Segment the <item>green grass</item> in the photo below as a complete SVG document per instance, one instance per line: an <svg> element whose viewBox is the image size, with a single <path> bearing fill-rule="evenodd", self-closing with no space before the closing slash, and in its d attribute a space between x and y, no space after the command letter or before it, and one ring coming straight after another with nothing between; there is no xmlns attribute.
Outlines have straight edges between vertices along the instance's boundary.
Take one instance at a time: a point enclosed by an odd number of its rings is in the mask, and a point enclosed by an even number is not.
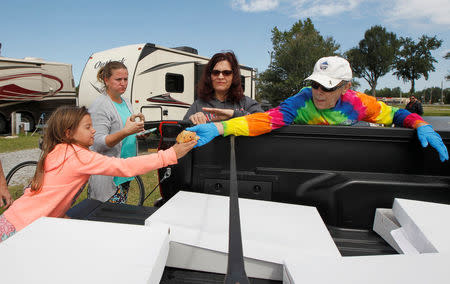
<svg viewBox="0 0 450 284"><path fill-rule="evenodd" d="M21 134L16 138L10 138L0 137L0 153L10 152L22 150L29 149L37 148L40 135L36 134L32 136L28 135L26 136L22 134Z"/></svg>
<svg viewBox="0 0 450 284"><path fill-rule="evenodd" d="M430 105L422 104L424 113L423 116L450 116L450 105ZM404 109L406 105L402 104L400 105L393 105L393 106Z"/></svg>
<svg viewBox="0 0 450 284"><path fill-rule="evenodd" d="M424 116L450 116L450 106L423 106Z"/></svg>
<svg viewBox="0 0 450 284"><path fill-rule="evenodd" d="M156 186L157 182L157 170L148 173L144 175L140 175L144 183L145 189L145 196L150 193L151 190ZM135 181L133 180L130 185L130 189L128 195L127 204L137 205L139 196L137 189L138 187ZM157 188L147 199L144 203L144 206L153 206L154 203L160 196L159 188ZM82 201L87 198L87 185L74 204L74 206Z"/></svg>

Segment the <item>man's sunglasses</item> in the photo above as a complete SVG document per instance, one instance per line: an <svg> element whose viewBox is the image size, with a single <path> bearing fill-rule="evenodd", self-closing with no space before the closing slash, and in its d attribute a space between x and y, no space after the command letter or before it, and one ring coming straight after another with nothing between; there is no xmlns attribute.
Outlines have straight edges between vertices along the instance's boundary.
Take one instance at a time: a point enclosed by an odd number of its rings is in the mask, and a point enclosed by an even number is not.
<svg viewBox="0 0 450 284"><path fill-rule="evenodd" d="M220 76L218 75L223 74L223 76L229 76L233 74L233 71L231 70L221 70L223 71L217 70L212 70L211 73L214 76Z"/></svg>
<svg viewBox="0 0 450 284"><path fill-rule="evenodd" d="M343 82L332 88L327 88L320 84L314 81L312 81L311 86L313 89L317 89L321 88L324 92L333 92L337 90L345 85L345 82Z"/></svg>

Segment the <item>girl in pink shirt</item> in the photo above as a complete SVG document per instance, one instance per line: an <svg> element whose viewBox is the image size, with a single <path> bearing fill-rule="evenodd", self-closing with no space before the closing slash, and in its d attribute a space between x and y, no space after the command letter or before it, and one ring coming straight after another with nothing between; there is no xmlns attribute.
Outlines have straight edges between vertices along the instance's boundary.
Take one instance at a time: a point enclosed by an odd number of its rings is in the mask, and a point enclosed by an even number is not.
<svg viewBox="0 0 450 284"><path fill-rule="evenodd" d="M124 159L104 156L88 149L93 144L95 130L92 126L91 118L86 108L64 106L57 109L49 119L44 137L43 151L30 187L25 190L24 194L11 205L0 217L0 242L22 229L37 219L44 216L51 217L63 217L82 187L88 180L91 175L104 175L128 177L144 174L152 170L174 164L195 146L196 141L174 145L170 149L153 154Z"/></svg>

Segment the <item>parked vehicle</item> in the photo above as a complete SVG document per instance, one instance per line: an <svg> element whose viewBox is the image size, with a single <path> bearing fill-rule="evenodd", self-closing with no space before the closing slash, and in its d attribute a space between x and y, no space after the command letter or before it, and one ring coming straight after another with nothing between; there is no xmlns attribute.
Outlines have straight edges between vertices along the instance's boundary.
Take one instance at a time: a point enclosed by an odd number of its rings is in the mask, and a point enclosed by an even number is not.
<svg viewBox="0 0 450 284"><path fill-rule="evenodd" d="M71 64L45 61L43 59L27 57L23 59L19 59L0 57L0 133L5 133L10 127L11 112L21 113L21 122L28 122L32 131L42 115L47 118L55 108L61 105L76 105L77 98Z"/></svg>
<svg viewBox="0 0 450 284"><path fill-rule="evenodd" d="M129 73L129 84L124 96L131 100L134 112L141 112L146 116L146 121L158 123L167 120L181 120L196 98L196 85L209 58L198 55L196 49L188 47L167 48L148 43L119 47L95 53L90 56L86 64L80 80L79 97L79 105L89 106L102 91L101 85L97 80L97 71L109 61L120 61L126 65ZM242 84L245 95L255 99L255 80L256 70L252 68L241 65Z"/></svg>
<svg viewBox="0 0 450 284"><path fill-rule="evenodd" d="M450 162L441 163L434 149L421 147L414 130L402 128L304 125L291 125L257 137L237 137L235 146L239 197L293 204L307 205L316 207L342 256L354 256L396 254L397 252L377 234L372 230L376 208L392 208L394 197L450 204ZM218 137L206 145L195 149L182 158L179 163L159 170L159 176L165 179L160 185L161 198L157 205L162 205L180 190L210 194L228 195L230 180L230 137ZM159 207L125 207L118 205L105 204L103 210L98 210L98 203L87 200L78 209L76 218L112 222L141 224ZM192 283L213 283L223 281L223 275L166 267L161 283L181 283L187 279ZM161 124L161 150L173 146L176 137L187 125L181 121ZM447 147L450 147L450 131L438 131ZM281 283L276 281L258 279L259 283ZM263 225L265 216L260 216Z"/></svg>

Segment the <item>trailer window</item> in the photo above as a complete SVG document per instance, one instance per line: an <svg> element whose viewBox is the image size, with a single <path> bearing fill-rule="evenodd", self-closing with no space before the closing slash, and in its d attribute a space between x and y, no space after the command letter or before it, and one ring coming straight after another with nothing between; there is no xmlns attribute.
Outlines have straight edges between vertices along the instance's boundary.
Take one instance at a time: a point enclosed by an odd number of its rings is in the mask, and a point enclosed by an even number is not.
<svg viewBox="0 0 450 284"><path fill-rule="evenodd" d="M242 89L245 93L245 77L241 75L241 83Z"/></svg>
<svg viewBox="0 0 450 284"><path fill-rule="evenodd" d="M184 90L184 76L180 74L168 73L166 73L165 80L165 84L166 92L178 93L182 93Z"/></svg>

